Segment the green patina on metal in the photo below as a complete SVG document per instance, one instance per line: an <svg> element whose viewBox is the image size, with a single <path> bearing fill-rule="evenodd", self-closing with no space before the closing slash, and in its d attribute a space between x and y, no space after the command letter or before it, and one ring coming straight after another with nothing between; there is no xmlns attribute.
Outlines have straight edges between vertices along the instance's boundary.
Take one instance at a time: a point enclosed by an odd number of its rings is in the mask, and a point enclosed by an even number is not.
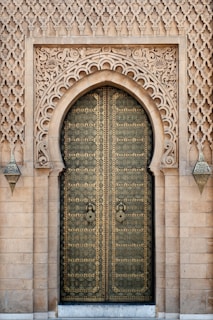
<svg viewBox="0 0 213 320"><path fill-rule="evenodd" d="M65 170L61 176L61 302L85 301L92 302L154 302L153 243L153 179L148 167L152 156L153 142L151 125L146 113L143 108L135 99L125 92L118 89L106 86L92 91L81 97L70 109L64 121L61 137L61 148L65 166Z"/></svg>

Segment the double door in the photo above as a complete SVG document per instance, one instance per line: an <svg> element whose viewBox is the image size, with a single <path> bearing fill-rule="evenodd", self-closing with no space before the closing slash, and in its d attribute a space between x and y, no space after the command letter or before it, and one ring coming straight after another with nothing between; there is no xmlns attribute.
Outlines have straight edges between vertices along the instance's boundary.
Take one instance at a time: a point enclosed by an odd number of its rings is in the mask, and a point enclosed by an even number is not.
<svg viewBox="0 0 213 320"><path fill-rule="evenodd" d="M152 154L152 131L150 122L143 108L135 99L125 92L116 88L106 86L94 90L81 97L70 109L64 121L61 136L61 150L65 165L65 169L60 179L61 201L61 246L60 251L61 289L61 302L152 302L154 285L153 266L153 192L152 188L153 180L148 168Z"/></svg>

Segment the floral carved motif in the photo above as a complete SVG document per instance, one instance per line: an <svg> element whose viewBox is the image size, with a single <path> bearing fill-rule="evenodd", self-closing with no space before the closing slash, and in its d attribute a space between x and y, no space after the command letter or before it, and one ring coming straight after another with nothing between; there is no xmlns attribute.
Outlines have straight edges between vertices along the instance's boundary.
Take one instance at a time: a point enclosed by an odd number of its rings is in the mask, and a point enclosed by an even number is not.
<svg viewBox="0 0 213 320"><path fill-rule="evenodd" d="M167 35L176 36L185 34L187 39L187 105L188 117L187 121L188 131L188 143L187 152L191 149L202 150L207 160L212 163L212 152L213 148L212 141L213 123L212 118L212 65L211 61L212 53L212 0L181 0L177 1L163 0L95 0L91 1L85 0L0 0L0 12L1 16L0 31L1 36L0 59L0 144L0 151L9 145L11 149L18 146L23 149L23 157L24 159L25 127L25 84L24 80L25 62L25 37L34 37L38 38L49 37L73 37L78 36L91 37L95 36L108 37L136 37L140 38L146 36L163 36Z"/></svg>
<svg viewBox="0 0 213 320"><path fill-rule="evenodd" d="M164 152L161 165L164 167L177 167L178 133L177 90L177 51L175 46L161 48L155 47L129 47L125 49L118 47L89 47L85 48L37 47L35 50L36 82L35 132L36 139L35 143L36 157L36 166L42 168L49 167L51 160L49 157L48 142L48 133L49 125L53 111L57 106L58 101L69 88L83 77L97 71L108 69L122 74L131 78L143 87L150 95L155 102L159 110L161 116L164 129Z"/></svg>

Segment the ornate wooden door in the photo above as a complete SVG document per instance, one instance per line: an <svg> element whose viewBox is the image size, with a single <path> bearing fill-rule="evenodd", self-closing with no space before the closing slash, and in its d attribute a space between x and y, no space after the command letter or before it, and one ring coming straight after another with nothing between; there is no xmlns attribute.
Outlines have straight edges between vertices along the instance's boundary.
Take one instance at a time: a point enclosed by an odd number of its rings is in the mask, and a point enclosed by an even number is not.
<svg viewBox="0 0 213 320"><path fill-rule="evenodd" d="M98 302L102 301L115 302L154 302L153 289L154 285L153 262L153 207L152 177L148 170L148 166L152 155L152 131L150 122L142 106L133 98L125 92L118 89L106 86L89 92L79 99L71 108L64 121L61 137L61 147L66 169L61 176L61 257L60 261L61 273L61 302L85 301Z"/></svg>

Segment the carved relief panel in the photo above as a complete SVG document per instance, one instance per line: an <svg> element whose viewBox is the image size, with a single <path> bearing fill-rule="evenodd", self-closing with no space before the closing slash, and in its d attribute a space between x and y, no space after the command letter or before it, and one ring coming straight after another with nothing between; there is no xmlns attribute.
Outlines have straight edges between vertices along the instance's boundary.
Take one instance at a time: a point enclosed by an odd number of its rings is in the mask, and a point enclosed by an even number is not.
<svg viewBox="0 0 213 320"><path fill-rule="evenodd" d="M143 0L143 6L140 0L129 1L125 0L118 1L112 0L97 1L79 0L68 0L64 1L50 0L0 0L1 6L1 17L0 32L2 41L0 59L1 78L0 89L1 94L0 107L0 119L1 129L0 133L1 149L5 153L7 149L20 149L20 159L24 159L23 145L25 141L25 127L26 123L25 114L25 84L24 79L25 67L25 37L32 37L40 38L45 37L62 37L79 36L90 37L97 36L113 38L119 36L128 38L134 36L139 38L149 35L153 36L186 35L187 41L187 89L188 99L186 107L188 112L187 124L188 128L188 150L193 149L202 150L206 159L212 162L212 122L211 115L212 101L211 97L212 93L212 68L211 64L212 48L211 42L212 36L212 0L187 0L183 1L155 0Z"/></svg>
<svg viewBox="0 0 213 320"><path fill-rule="evenodd" d="M35 120L35 145L36 167L43 168L51 166L51 159L49 158L48 141L48 130L54 108L57 108L57 103L64 93L78 81L84 77L97 71L104 70L111 70L129 77L146 90L155 103L160 113L164 129L164 150L161 162L161 167L177 167L178 163L178 124L177 95L178 89L177 58L177 46L171 46L162 47L152 46L128 46L128 48L117 47L91 47L39 47L35 48L35 73L36 95Z"/></svg>

